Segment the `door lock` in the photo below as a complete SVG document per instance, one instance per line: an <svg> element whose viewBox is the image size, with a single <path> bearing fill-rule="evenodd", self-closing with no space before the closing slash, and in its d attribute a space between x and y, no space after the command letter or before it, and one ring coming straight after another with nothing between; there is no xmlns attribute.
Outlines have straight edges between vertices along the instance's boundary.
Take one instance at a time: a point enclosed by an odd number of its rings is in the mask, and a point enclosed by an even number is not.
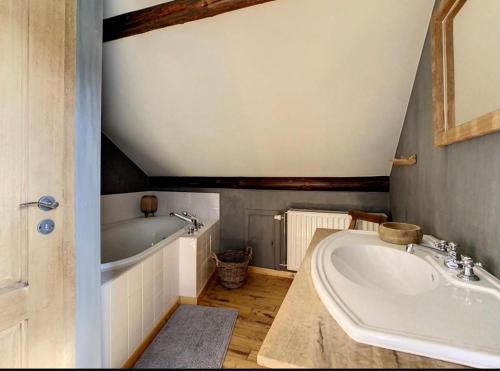
<svg viewBox="0 0 500 371"><path fill-rule="evenodd" d="M38 232L44 235L46 235L52 233L55 227L55 224L53 220L49 219L43 219L37 226L37 228Z"/></svg>

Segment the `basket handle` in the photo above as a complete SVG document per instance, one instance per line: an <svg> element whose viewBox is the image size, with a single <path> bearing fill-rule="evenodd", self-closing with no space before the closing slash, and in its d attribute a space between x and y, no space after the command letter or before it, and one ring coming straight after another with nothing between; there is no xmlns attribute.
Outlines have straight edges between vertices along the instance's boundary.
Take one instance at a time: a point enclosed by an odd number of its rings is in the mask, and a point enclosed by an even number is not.
<svg viewBox="0 0 500 371"><path fill-rule="evenodd" d="M245 252L249 255L249 261L251 261L253 256L253 251L252 247L248 246L245 248Z"/></svg>
<svg viewBox="0 0 500 371"><path fill-rule="evenodd" d="M218 258L216 253L212 251L210 257L215 260L217 268L218 267L219 267L221 263L221 262Z"/></svg>

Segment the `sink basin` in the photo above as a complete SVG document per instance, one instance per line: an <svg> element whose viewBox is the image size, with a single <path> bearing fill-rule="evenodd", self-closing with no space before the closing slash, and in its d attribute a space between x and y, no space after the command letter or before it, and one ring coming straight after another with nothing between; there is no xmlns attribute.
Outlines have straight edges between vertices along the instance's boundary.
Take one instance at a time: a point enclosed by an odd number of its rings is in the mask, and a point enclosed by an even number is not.
<svg viewBox="0 0 500 371"><path fill-rule="evenodd" d="M414 255L391 248L375 245L342 245L332 251L331 260L333 267L348 280L359 285L372 290L376 290L406 295L416 295L434 289L438 283L438 273L429 263Z"/></svg>
<svg viewBox="0 0 500 371"><path fill-rule="evenodd" d="M444 266L445 256L418 245L413 255L405 252L403 247L381 241L376 232L354 231L344 231L334 234L322 241L314 252L311 263L311 274L316 291L328 311L350 337L359 342L475 367L500 367L500 359L500 281L479 267L475 270L481 281L475 282L465 282L456 277L457 272L449 270Z"/></svg>

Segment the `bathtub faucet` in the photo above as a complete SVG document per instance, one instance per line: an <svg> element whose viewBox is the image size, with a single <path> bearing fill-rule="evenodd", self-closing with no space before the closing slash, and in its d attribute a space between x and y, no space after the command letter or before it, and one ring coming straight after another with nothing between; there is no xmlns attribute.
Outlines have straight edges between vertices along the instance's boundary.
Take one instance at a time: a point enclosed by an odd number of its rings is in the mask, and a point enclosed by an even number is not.
<svg viewBox="0 0 500 371"><path fill-rule="evenodd" d="M197 223L198 228L201 229L204 225L198 218L191 214L185 211L181 213L183 214L182 215L189 218Z"/></svg>
<svg viewBox="0 0 500 371"><path fill-rule="evenodd" d="M179 214L175 212L171 212L170 215L170 216L174 216L180 219L189 223L193 224L194 228L197 231L199 229L199 225L197 219L193 219L183 215Z"/></svg>

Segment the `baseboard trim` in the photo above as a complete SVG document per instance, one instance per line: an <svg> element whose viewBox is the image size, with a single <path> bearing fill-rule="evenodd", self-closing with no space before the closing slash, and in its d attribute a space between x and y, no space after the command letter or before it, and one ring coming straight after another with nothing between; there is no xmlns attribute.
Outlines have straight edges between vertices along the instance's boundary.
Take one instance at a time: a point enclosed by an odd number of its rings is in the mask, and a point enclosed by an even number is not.
<svg viewBox="0 0 500 371"><path fill-rule="evenodd" d="M273 276L287 278L292 279L294 278L296 273L295 272L276 270L267 268L263 268L254 266L249 266L248 269L248 273L253 274L259 274Z"/></svg>
<svg viewBox="0 0 500 371"><path fill-rule="evenodd" d="M206 282L204 286L197 296L198 297L192 297L180 296L179 299L180 304L192 304L197 305L201 298L204 296L208 289L212 281L215 279L216 275L216 269L214 269L214 270L211 274L209 279Z"/></svg>
<svg viewBox="0 0 500 371"><path fill-rule="evenodd" d="M123 365L122 368L132 368L134 365L142 355L146 349L151 343L158 334L165 324L170 318L175 311L180 305L179 299L166 313L158 323L132 354Z"/></svg>
<svg viewBox="0 0 500 371"><path fill-rule="evenodd" d="M198 303L198 297L190 297L180 296L179 299L179 303L182 304L186 304L197 305Z"/></svg>

